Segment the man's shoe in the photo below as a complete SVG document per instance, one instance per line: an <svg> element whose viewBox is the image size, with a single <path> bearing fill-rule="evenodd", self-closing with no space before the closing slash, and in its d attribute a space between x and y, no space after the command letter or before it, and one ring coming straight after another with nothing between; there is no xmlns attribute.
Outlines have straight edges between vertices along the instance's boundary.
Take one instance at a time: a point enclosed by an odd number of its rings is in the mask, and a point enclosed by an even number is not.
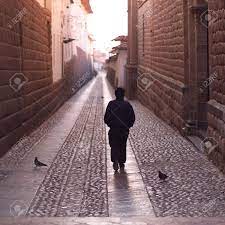
<svg viewBox="0 0 225 225"><path fill-rule="evenodd" d="M121 170L122 168L122 171L125 167L125 164L123 163L120 163L119 165Z"/></svg>
<svg viewBox="0 0 225 225"><path fill-rule="evenodd" d="M119 168L118 163L119 162L114 162L113 165L113 169L117 172Z"/></svg>

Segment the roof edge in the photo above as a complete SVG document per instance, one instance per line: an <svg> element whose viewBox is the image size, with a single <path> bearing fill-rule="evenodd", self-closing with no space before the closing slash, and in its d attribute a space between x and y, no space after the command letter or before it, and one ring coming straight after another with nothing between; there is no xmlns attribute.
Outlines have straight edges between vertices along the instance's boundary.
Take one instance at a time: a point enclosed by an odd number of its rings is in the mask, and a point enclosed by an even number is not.
<svg viewBox="0 0 225 225"><path fill-rule="evenodd" d="M87 13L92 14L93 13L89 0L81 0L81 2L87 12Z"/></svg>

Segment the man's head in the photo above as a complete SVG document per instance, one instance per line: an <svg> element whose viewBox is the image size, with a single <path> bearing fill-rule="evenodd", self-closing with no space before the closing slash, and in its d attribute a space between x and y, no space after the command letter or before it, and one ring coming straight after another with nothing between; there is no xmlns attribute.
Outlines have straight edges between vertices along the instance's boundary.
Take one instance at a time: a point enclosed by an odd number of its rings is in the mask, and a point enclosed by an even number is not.
<svg viewBox="0 0 225 225"><path fill-rule="evenodd" d="M115 93L116 99L123 100L125 95L125 90L123 88L119 87L115 90Z"/></svg>

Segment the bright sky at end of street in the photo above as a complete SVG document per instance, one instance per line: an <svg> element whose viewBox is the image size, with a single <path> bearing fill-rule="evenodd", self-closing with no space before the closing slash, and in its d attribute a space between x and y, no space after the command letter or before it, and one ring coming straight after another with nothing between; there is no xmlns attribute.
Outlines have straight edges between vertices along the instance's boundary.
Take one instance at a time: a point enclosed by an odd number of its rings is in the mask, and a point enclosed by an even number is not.
<svg viewBox="0 0 225 225"><path fill-rule="evenodd" d="M127 0L90 0L91 6L92 6L93 14L89 18L89 29L91 34L93 34L96 41L95 44L95 48L104 51L108 52L111 48L117 44L115 41L115 43L111 42L112 39L120 35L127 35Z"/></svg>

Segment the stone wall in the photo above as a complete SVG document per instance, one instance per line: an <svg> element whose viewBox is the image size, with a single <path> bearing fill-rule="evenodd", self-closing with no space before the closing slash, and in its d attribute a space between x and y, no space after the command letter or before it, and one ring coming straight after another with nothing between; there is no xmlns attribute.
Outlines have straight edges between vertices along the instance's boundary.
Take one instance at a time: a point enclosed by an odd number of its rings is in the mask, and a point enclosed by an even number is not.
<svg viewBox="0 0 225 225"><path fill-rule="evenodd" d="M112 85L115 89L117 85L116 76L116 66L117 56L115 56L111 57L110 59L108 59L106 64L107 76L106 76L111 85Z"/></svg>
<svg viewBox="0 0 225 225"><path fill-rule="evenodd" d="M4 154L13 144L25 134L30 131L38 125L48 116L62 104L65 99L64 90L64 81L62 80L53 84L52 77L51 42L51 17L50 12L43 8L34 0L23 0L19 1L13 0L0 0L0 156Z"/></svg>
<svg viewBox="0 0 225 225"><path fill-rule="evenodd" d="M169 124L177 128L181 131L186 131L190 128L190 132L184 133L197 135L204 139L210 150L208 155L219 168L225 171L225 81L225 4L224 0L213 0L207 1L199 0L193 1L177 0L173 1L155 0L147 0L138 5L138 55L139 61L138 65L137 94L138 99L152 110ZM208 146L211 141L212 147Z"/></svg>
<svg viewBox="0 0 225 225"><path fill-rule="evenodd" d="M159 116L173 126L182 129L184 122L183 116L184 108L183 104L184 94L184 80L185 74L184 70L185 66L184 57L184 12L183 0L156 0L149 0L140 5L139 4L138 15L138 59L139 57L138 70L137 96L140 101L154 111Z"/></svg>
<svg viewBox="0 0 225 225"><path fill-rule="evenodd" d="M210 100L208 106L208 123L209 123L207 135L208 137L213 139L214 143L212 144L218 144L218 148L214 148L216 149L209 156L213 161L221 169L225 172L225 4L224 0L209 0L209 9L212 14L215 15L209 27L209 45L210 73L212 74L216 72L217 76L210 86Z"/></svg>

